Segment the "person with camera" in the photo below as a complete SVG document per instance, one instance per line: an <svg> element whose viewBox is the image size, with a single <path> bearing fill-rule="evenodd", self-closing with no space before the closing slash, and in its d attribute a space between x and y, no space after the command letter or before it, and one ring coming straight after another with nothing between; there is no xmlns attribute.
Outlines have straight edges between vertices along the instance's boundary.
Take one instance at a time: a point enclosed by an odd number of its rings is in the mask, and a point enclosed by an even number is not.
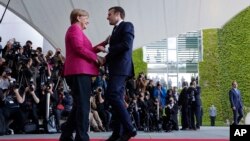
<svg viewBox="0 0 250 141"><path fill-rule="evenodd" d="M21 109L25 120L24 131L25 132L27 133L34 132L38 133L39 131L39 125L38 108L38 104L40 101L40 100L37 95L35 91L37 91L36 90L35 86L33 82L30 82L29 86L26 87L23 96L24 101L22 105L21 104ZM34 129L28 129L29 127L27 126L31 124L32 123L35 126L31 127ZM31 122L29 121L31 120Z"/></svg>
<svg viewBox="0 0 250 141"><path fill-rule="evenodd" d="M11 73L9 68L4 70L6 71L4 72L3 72L0 82L1 96L0 94L1 107L0 107L4 116L5 122L7 126L6 129L6 133L8 134L12 134L7 132L11 130L9 129L12 128L13 129L15 133L19 133L23 131L23 127L24 123L23 124L24 119L21 112L20 105L21 104L25 101L19 92L19 86L20 85L16 84L15 79L11 77ZM9 122L12 121L13 119L13 121L9 126Z"/></svg>
<svg viewBox="0 0 250 141"><path fill-rule="evenodd" d="M142 71L138 76L137 80L136 81L136 91L138 94L141 93L145 93L146 92L146 88L148 84L149 81L147 79L144 73Z"/></svg>
<svg viewBox="0 0 250 141"><path fill-rule="evenodd" d="M62 55L61 50L60 48L56 48L56 51L54 56L53 57L55 63L55 67L56 66L60 65L60 63L64 64L65 59L66 58Z"/></svg>
<svg viewBox="0 0 250 141"><path fill-rule="evenodd" d="M56 109L58 98L57 94L55 93L53 88L54 84L52 80L48 78L47 82L46 82L40 86L41 88L41 92L39 96L40 101L39 106L40 114L42 115L43 121L43 125L45 132L50 133L48 123L50 122L54 122L56 123L55 127L51 127L53 128L53 133L58 131L57 130L56 127L59 127L59 125L55 118L54 118L50 120L51 115L53 118L56 114ZM51 121L52 120L54 121Z"/></svg>
<svg viewBox="0 0 250 141"><path fill-rule="evenodd" d="M154 98L150 98L150 94L146 94L145 97L144 104L145 102L145 111L146 117L145 115L143 125L144 131L153 131L153 127L155 127L157 122L157 109L158 101L157 103L158 99L156 97L156 99Z"/></svg>
<svg viewBox="0 0 250 141"><path fill-rule="evenodd" d="M31 55L31 59L32 57L34 64L33 62L33 66L39 69L39 67L44 66L42 65L47 65L46 59L43 53L42 52L42 48L41 47L37 47L37 49L36 50L32 50Z"/></svg>
<svg viewBox="0 0 250 141"><path fill-rule="evenodd" d="M156 87L154 89L154 97L158 99L159 102L157 106L157 116L158 118L157 117L158 121L160 119L163 108L166 106L167 94L166 89L162 87L162 85L160 81L159 80L156 84Z"/></svg>
<svg viewBox="0 0 250 141"><path fill-rule="evenodd" d="M53 57L51 58L53 63L52 66L53 66L52 73L52 77L54 80L54 82L59 80L56 79L60 79L59 78L62 74L63 69L63 65L65 61L65 57L62 55L61 50L60 48L56 48L56 51Z"/></svg>
<svg viewBox="0 0 250 141"><path fill-rule="evenodd" d="M2 89L4 91L8 89L10 85L11 80L12 82L15 81L14 77L13 79L11 75L12 71L10 68L6 67L2 68L4 69L0 77L0 89Z"/></svg>
<svg viewBox="0 0 250 141"><path fill-rule="evenodd" d="M100 99L96 99L98 98L98 94L100 96L102 92L101 88L97 88L97 91L94 91L92 97L91 95L90 100L91 108L89 116L90 118L89 117L90 121L90 126L94 128L92 129L97 132L101 131L105 131L105 127L104 129L103 124L98 112L97 105L97 100L101 100ZM104 102L102 98L101 101L102 103Z"/></svg>
<svg viewBox="0 0 250 141"><path fill-rule="evenodd" d="M63 85L62 84L61 86L62 82L60 82L59 87L55 90L58 98L57 99L55 110L55 116L58 133L59 132L61 131L61 127L60 120L63 118L61 117L66 117L66 118L68 117L71 110L72 110L73 102L73 98L69 93L69 91L64 91Z"/></svg>
<svg viewBox="0 0 250 141"><path fill-rule="evenodd" d="M166 132L169 132L173 130L179 130L178 123L178 115L177 117L178 111L178 105L175 100L175 98L171 96L169 99L165 108L166 118L166 122L167 120L165 127L166 125Z"/></svg>
<svg viewBox="0 0 250 141"><path fill-rule="evenodd" d="M32 43L33 45L32 41L29 40L28 39L23 47L25 56L27 56L29 59L31 57L32 49Z"/></svg>
<svg viewBox="0 0 250 141"><path fill-rule="evenodd" d="M111 115L110 111L107 110L105 106L106 106L105 103L105 99L103 97L104 89L100 88L102 87L97 87L96 90L94 90L96 102L97 111L100 117L103 122L104 129L107 131L109 130L109 127L111 119Z"/></svg>

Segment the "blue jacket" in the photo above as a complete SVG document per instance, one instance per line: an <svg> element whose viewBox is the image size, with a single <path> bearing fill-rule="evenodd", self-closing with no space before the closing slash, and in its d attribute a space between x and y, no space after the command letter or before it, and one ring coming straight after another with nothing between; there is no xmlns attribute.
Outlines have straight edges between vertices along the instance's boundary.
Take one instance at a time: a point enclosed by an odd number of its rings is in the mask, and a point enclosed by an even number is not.
<svg viewBox="0 0 250 141"><path fill-rule="evenodd" d="M243 106L241 95L240 91L237 89L237 93L236 91L233 87L229 92L229 96L231 107L236 107L238 110L238 108L242 108Z"/></svg>
<svg viewBox="0 0 250 141"><path fill-rule="evenodd" d="M160 99L159 99L161 107L164 108L166 105L167 94L166 89L161 87ZM154 89L154 97L157 98L158 98L158 94L159 94L158 90L159 90L156 86Z"/></svg>

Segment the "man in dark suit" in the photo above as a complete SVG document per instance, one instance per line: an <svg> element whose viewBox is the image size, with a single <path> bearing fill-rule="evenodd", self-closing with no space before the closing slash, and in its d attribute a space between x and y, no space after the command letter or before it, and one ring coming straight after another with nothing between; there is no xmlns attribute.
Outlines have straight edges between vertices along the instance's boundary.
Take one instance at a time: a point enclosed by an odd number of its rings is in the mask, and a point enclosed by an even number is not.
<svg viewBox="0 0 250 141"><path fill-rule="evenodd" d="M191 83L190 81L190 86L187 90L188 95L189 99L189 103L188 101L189 106L189 110L190 116L189 114L190 118L189 116L190 119L189 124L190 122L190 126L189 128L194 130L199 129L200 129L200 123L201 107L201 103L200 92L199 88L197 91L196 82L197 81L192 81Z"/></svg>
<svg viewBox="0 0 250 141"><path fill-rule="evenodd" d="M188 95L187 91L188 89L188 84L187 82L183 82L183 88L180 94L178 104L181 108L181 122L182 126L181 130L187 130L189 127L189 123L190 125L189 121L188 110Z"/></svg>
<svg viewBox="0 0 250 141"><path fill-rule="evenodd" d="M229 92L229 96L231 107L233 111L233 121L234 119L233 125L238 125L238 124L242 118L243 116L243 105L240 91L237 89L238 85L236 81L233 81L232 83L232 87Z"/></svg>
<svg viewBox="0 0 250 141"><path fill-rule="evenodd" d="M125 12L123 8L118 6L109 8L107 20L109 21L109 24L114 26L113 32L109 38L109 47L103 48L104 49L98 48L101 50L107 52L107 54L105 57L109 75L107 93L105 97L108 102L113 108L113 118L114 122L113 133L107 141L128 141L132 137L136 136L136 129L133 127L130 116L125 105L124 97L125 91L125 86L126 80L134 75L134 70L133 66L132 57L134 34L134 28L132 23L123 21L125 16Z"/></svg>

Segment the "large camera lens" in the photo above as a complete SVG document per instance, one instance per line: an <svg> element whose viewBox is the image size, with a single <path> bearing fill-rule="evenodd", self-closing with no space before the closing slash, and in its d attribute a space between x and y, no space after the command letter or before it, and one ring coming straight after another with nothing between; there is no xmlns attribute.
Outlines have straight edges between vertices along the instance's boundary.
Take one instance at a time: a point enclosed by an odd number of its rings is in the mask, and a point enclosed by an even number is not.
<svg viewBox="0 0 250 141"><path fill-rule="evenodd" d="M102 92L102 88L98 88L97 90L98 92Z"/></svg>

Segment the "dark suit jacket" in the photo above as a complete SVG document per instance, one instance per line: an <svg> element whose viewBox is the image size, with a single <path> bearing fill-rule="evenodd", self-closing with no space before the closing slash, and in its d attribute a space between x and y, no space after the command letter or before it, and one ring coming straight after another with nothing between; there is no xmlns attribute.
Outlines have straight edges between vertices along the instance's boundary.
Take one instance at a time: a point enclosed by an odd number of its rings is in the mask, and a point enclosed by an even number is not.
<svg viewBox="0 0 250 141"><path fill-rule="evenodd" d="M188 88L186 87L184 87L181 92L179 97L178 104L180 106L187 107L188 105L188 99L189 101L188 97L188 93L187 92Z"/></svg>
<svg viewBox="0 0 250 141"><path fill-rule="evenodd" d="M196 106L201 106L201 100L199 91L196 90L198 89L191 87L189 87L187 91L189 99L189 103L190 105L193 104ZM193 93L195 101L192 101L192 97L193 99L192 95Z"/></svg>
<svg viewBox="0 0 250 141"><path fill-rule="evenodd" d="M241 94L239 90L238 91L239 94L238 95L234 88L232 88L229 92L229 96L231 107L236 107L238 110L238 108L242 108L243 106L241 96Z"/></svg>
<svg viewBox="0 0 250 141"><path fill-rule="evenodd" d="M132 23L123 21L123 22L120 23L116 29L112 34L110 38L110 44L109 42L110 47L109 48L109 52L106 56L106 61L108 68L109 74L112 75L118 75L133 76L134 74L134 69L132 60L132 56L134 35L134 27Z"/></svg>

